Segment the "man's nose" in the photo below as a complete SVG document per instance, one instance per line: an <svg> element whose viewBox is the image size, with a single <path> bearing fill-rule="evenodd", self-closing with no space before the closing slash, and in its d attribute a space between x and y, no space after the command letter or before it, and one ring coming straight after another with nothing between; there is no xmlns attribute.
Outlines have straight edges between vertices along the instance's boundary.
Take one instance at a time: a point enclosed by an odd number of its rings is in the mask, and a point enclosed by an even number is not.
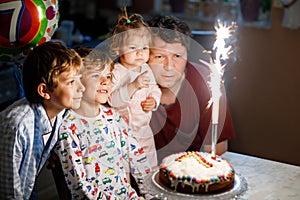
<svg viewBox="0 0 300 200"><path fill-rule="evenodd" d="M167 70L171 70L174 66L174 60L173 62L172 58L167 58L166 60L165 58L164 69Z"/></svg>

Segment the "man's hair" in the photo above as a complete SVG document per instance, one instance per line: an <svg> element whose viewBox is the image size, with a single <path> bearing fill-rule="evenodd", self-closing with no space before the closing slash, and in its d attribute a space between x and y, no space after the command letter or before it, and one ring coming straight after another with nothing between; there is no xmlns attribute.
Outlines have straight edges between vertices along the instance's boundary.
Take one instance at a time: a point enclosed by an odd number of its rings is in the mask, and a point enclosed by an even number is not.
<svg viewBox="0 0 300 200"><path fill-rule="evenodd" d="M72 49L65 46L59 42L55 42L49 41L35 47L26 58L24 62L22 80L23 78L23 87L25 95L29 102L34 103L43 103L43 98L37 93L37 88L40 83L46 83L47 88L51 93L57 87L58 81L58 76L62 73L69 70L74 69L79 70L81 65L81 59L79 55Z"/></svg>
<svg viewBox="0 0 300 200"><path fill-rule="evenodd" d="M108 55L101 51L97 49L93 49L92 47L80 47L82 46L75 48L75 51L81 56L82 60L82 64L81 72L83 72L86 70L90 69L94 69L100 71L101 71L105 70L106 66L109 66L109 70L112 71L114 66L114 64L112 60Z"/></svg>
<svg viewBox="0 0 300 200"><path fill-rule="evenodd" d="M148 23L151 28L152 32L154 36L158 36L163 40L168 43L180 42L183 45L189 50L190 42L191 31L188 25L183 21L173 16L154 16Z"/></svg>

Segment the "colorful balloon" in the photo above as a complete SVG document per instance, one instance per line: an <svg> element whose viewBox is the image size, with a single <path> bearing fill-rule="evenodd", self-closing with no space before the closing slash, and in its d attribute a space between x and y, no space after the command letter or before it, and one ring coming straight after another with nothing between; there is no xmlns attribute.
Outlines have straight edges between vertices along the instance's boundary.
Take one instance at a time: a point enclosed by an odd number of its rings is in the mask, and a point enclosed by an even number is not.
<svg viewBox="0 0 300 200"><path fill-rule="evenodd" d="M0 0L0 22L1 26L0 31L0 60L5 61L9 61L14 60L27 54L27 52L35 46L50 40L58 26L59 15L58 8L58 0Z"/></svg>

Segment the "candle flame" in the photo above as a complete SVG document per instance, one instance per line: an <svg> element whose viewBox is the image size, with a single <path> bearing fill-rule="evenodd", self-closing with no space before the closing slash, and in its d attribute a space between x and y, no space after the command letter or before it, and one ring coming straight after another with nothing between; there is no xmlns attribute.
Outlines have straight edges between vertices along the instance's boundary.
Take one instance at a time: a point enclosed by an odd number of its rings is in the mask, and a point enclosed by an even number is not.
<svg viewBox="0 0 300 200"><path fill-rule="evenodd" d="M209 63L203 60L199 61L208 66L211 72L210 76L210 80L209 84L211 89L212 95L212 97L209 102L208 107L212 105L213 103L216 108L217 106L217 109L213 109L213 113L212 117L213 123L218 123L218 118L219 114L218 110L219 106L215 104L219 104L219 99L221 96L221 83L223 82L222 77L223 77L224 69L226 65L225 62L229 57L229 55L233 52L232 50L232 46L226 44L226 40L231 37L233 32L236 25L233 21L228 27L226 24L222 24L222 23L218 18L217 22L217 25L215 26L216 34L216 40L213 46L213 51L215 51L215 60L211 59Z"/></svg>
<svg viewBox="0 0 300 200"><path fill-rule="evenodd" d="M211 100L207 103L209 108L212 104L212 138L211 153L213 157L216 155L216 149L218 128L219 114L219 110L220 98L222 94L221 89L222 79L226 62L225 62L229 57L232 52L232 46L227 44L227 39L231 37L233 32L234 32L233 27L234 29L235 21L229 26L222 24L219 18L215 27L216 33L216 40L213 46L213 51L215 51L215 59L210 59L209 63L205 61L201 60L199 61L201 62L209 67L210 71L210 81L209 83L212 94Z"/></svg>

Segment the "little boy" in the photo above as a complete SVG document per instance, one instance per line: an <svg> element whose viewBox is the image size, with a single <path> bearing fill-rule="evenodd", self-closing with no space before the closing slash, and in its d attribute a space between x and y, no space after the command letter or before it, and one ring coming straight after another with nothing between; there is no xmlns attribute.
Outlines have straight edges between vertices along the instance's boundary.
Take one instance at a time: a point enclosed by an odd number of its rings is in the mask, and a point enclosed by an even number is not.
<svg viewBox="0 0 300 200"><path fill-rule="evenodd" d="M78 73L82 63L78 54L73 50L64 46L60 43L56 42L46 42L34 48L25 61L23 67L23 88L25 93L25 97L17 101L0 113L0 199L30 199L34 198L34 192L35 180L48 157L50 151L58 139L56 128L61 122L65 108L79 108L82 95L85 88L79 81Z"/></svg>
<svg viewBox="0 0 300 200"><path fill-rule="evenodd" d="M63 172L72 199L89 199L132 200L142 199L132 187L127 178L124 166L129 166L132 174L137 182L142 194L146 196L146 191L143 185L143 181L146 175L151 171L151 167L148 162L146 155L141 147L133 136L131 129L116 111L107 105L108 98L111 91L112 83L111 84L113 62L107 55L100 51L85 47L81 47L76 50L81 56L83 60L81 83L86 87L79 109L71 109L59 129L58 134L60 139L55 147L55 151L60 160ZM55 183L59 183L57 178Z"/></svg>

